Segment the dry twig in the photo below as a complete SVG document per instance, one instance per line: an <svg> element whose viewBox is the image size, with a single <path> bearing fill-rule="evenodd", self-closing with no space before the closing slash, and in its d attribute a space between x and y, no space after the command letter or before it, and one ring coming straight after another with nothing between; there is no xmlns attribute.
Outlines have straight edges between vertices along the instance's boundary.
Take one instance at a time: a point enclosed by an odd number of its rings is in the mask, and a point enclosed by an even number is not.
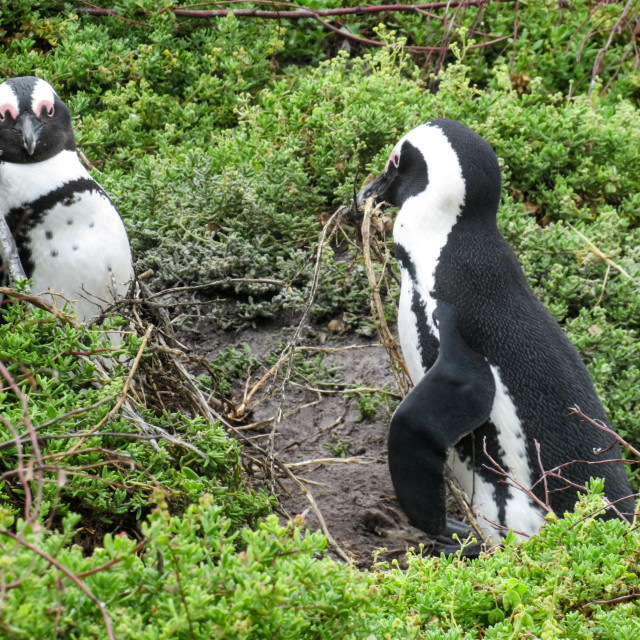
<svg viewBox="0 0 640 640"><path fill-rule="evenodd" d="M369 283L371 294L370 300L372 315L380 340L387 352L399 391L403 397L409 392L409 381L408 372L398 344L390 331L384 315L384 309L380 295L379 282L376 278L371 259L371 217L380 210L375 205L373 199L368 199L365 203L361 228L362 238L362 247L366 271ZM404 375L400 375L401 370Z"/></svg>

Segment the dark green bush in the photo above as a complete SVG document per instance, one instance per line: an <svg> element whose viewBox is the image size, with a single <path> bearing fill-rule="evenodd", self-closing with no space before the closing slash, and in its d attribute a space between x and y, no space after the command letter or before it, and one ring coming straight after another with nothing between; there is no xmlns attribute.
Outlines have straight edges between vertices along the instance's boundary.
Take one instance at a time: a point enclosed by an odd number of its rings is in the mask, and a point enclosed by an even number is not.
<svg viewBox="0 0 640 640"><path fill-rule="evenodd" d="M227 283L179 300L184 326L190 325L188 302L207 303L200 315L215 328L283 318L300 310L309 298L317 240L324 219L349 198L366 174L380 172L395 141L413 126L432 117L453 117L466 122L492 143L501 161L504 188L498 223L517 252L533 288L579 347L617 430L635 444L640 442L638 345L640 341L639 117L636 104L639 79L627 49L632 41L627 27L612 31L626 4L578 0L562 10L556 1L520 2L517 18L510 3L487 3L481 15L485 33L512 34L516 19L519 39L480 47L468 37L479 11L471 6L456 16L443 71L432 78L435 58L402 50L402 42L438 46L445 34L443 23L416 15L391 15L345 20L349 31L381 40L386 47L352 56L344 52L327 59L342 44L337 36L326 37L315 21L180 20L154 0L115 0L110 5L120 17L91 17L55 3L17 1L0 7L0 71L5 75L39 75L50 81L72 109L78 145L125 218L139 269L153 268L152 288L243 278L274 281ZM157 449L134 437L140 425L119 412L103 429L119 435L92 435L78 452L69 452L76 435L107 416L123 387L126 371L115 366L108 382L99 381L89 360L100 345L99 333L65 327L42 313L14 305L0 331L0 358L27 398L30 421L40 429L42 452L61 465L46 472L39 522L23 523L25 488L15 477L20 454L8 445L0 450L2 474L0 636L8 638L107 638L99 608L42 553L53 557L105 603L117 638L254 638L587 639L637 637L637 534L620 523L593 520L598 495L521 546L511 538L504 552L469 563L455 559L410 557L407 572L381 564L364 574L322 556L326 540L295 523L282 527L272 518L256 523L270 508L270 499L243 488L236 445L219 427L185 416L137 406L141 420L162 428L208 456L160 438ZM324 249L313 320L349 314L351 326L370 330L367 283L360 254L333 243ZM257 362L250 352L221 352L211 366L225 390ZM26 432L20 397L3 388L0 444ZM295 375L311 378L340 376L317 359L297 360ZM606 45L605 65L592 83L593 66ZM363 417L376 410L374 400L361 398ZM308 1L310 7L340 6L347 3ZM141 343L132 337L125 349L135 354ZM135 554L134 532L147 541ZM589 12L599 27L588 35Z"/></svg>

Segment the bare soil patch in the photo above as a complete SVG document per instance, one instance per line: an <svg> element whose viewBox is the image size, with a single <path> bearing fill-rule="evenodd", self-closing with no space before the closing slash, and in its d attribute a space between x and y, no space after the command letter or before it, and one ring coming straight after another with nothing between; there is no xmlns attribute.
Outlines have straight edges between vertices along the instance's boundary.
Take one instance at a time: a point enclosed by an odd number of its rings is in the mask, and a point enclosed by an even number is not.
<svg viewBox="0 0 640 640"><path fill-rule="evenodd" d="M353 334L330 336L323 330L310 330L308 338L300 341L295 350L304 362L296 361L296 371L321 357L323 367L336 373L340 382L315 381L300 382L300 376L295 374L283 385L285 361L277 374L268 376L248 402L251 411L236 426L236 435L245 446L247 471L255 488L269 487L278 497L281 517L289 519L302 514L311 530L321 528L318 511L324 521L325 528L340 549L330 548L331 553L344 557L340 550L360 566L370 566L375 549L381 549L378 558L402 558L408 548L429 543L425 535L411 526L397 504L387 465L387 434L392 413L400 400L387 354L377 339L370 340ZM288 341L295 330L293 326L276 329L272 327L234 332L215 332L196 343L186 338L196 352L211 361L221 349L231 346L241 349L248 345L257 361L264 362L284 343ZM274 458L289 469L299 482L294 482L276 469L274 482L263 463L253 464L255 446L266 452L273 448ZM233 405L240 408L248 393L270 368L266 364L252 373L250 379L238 381L231 393ZM317 505L317 512L297 483L303 483ZM359 403L364 398L365 406L364 415ZM280 410L283 416L276 422Z"/></svg>

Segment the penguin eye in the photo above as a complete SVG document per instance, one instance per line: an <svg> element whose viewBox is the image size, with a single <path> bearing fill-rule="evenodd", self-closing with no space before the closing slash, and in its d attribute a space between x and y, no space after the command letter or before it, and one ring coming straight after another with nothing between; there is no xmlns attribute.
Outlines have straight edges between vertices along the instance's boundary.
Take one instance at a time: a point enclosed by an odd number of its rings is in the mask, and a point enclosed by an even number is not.
<svg viewBox="0 0 640 640"><path fill-rule="evenodd" d="M388 172L391 164L397 169L400 163L400 152L394 149L391 154L385 167L385 172Z"/></svg>
<svg viewBox="0 0 640 640"><path fill-rule="evenodd" d="M51 117L54 115L54 106L52 102L47 100L42 100L36 107L35 112L38 117L42 117L46 115L46 116Z"/></svg>
<svg viewBox="0 0 640 640"><path fill-rule="evenodd" d="M0 122L4 122L7 116L11 117L13 120L17 119L18 113L17 109L12 105L7 103L0 106Z"/></svg>

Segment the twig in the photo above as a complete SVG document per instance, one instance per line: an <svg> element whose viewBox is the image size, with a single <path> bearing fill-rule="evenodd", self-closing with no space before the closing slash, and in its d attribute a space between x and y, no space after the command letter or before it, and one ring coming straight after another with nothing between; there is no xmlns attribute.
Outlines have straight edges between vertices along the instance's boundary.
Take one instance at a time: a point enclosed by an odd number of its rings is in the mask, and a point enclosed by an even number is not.
<svg viewBox="0 0 640 640"><path fill-rule="evenodd" d="M27 491L25 495L25 519L29 522L35 521L41 504L43 476L42 474L43 462L35 430L29 414L29 410L27 397L16 384L11 375L2 362L0 360L0 374L7 382L10 388L13 392L20 400L22 411L22 418L28 433L35 456L37 467L36 480L37 478L37 491L35 503L35 511L31 514L31 491ZM22 474L18 475L23 480ZM23 484L26 485L26 478Z"/></svg>
<svg viewBox="0 0 640 640"><path fill-rule="evenodd" d="M270 424L276 420L276 416L274 416L245 425L239 426L235 426L234 429L238 431L246 431L258 428L267 424ZM298 413L304 409L316 406L321 403L321 399L298 406L283 414L283 419L288 418Z"/></svg>
<svg viewBox="0 0 640 640"><path fill-rule="evenodd" d="M175 566L175 574L178 585L178 589L187 619L192 640L196 640L193 624L189 607L184 591L180 574L180 565L170 540L167 546L170 555Z"/></svg>
<svg viewBox="0 0 640 640"><path fill-rule="evenodd" d="M327 426L323 427L315 432L299 440L292 441L283 448L278 454L282 454L292 447L301 445L303 443L309 440L313 441L318 437L324 433L330 432L332 430L343 423L347 414L347 410L345 410L343 414Z"/></svg>
<svg viewBox="0 0 640 640"><path fill-rule="evenodd" d="M112 401L115 395L111 395L89 406L77 408L50 420L33 427L35 432L68 418L92 411L97 408L106 403ZM16 445L20 442L24 442L28 438L28 434L23 435L0 443L0 450ZM55 436L38 436L38 440L52 438ZM76 437L80 434L72 434L72 437Z"/></svg>
<svg viewBox="0 0 640 640"><path fill-rule="evenodd" d="M248 404L257 391L262 387L265 382L277 372L280 366L288 354L288 348L286 348L281 354L278 360L260 379L244 397L241 404L236 408L236 417L241 418L248 412Z"/></svg>
<svg viewBox="0 0 640 640"><path fill-rule="evenodd" d="M403 398L408 392L408 388L398 371L398 365L408 378L407 369L397 343L391 334L384 315L384 310L379 291L379 286L374 273L371 258L371 243L370 222L372 213L378 210L371 197L365 203L361 228L362 238L362 247L366 271L371 291L371 297L370 302L373 319L381 341L387 352L398 388Z"/></svg>
<svg viewBox="0 0 640 640"><path fill-rule="evenodd" d="M117 557L98 567L76 574L77 578L81 579L108 569L125 559L126 555L121 557ZM132 553L132 554L136 554L142 550L146 545L148 540L143 540L137 544Z"/></svg>
<svg viewBox="0 0 640 640"><path fill-rule="evenodd" d="M86 0L78 0L86 5L90 8L80 7L75 8L74 11L89 13L93 15L102 15L114 17L126 23L131 24L145 28L150 28L149 25L120 16L114 9L103 9Z"/></svg>
<svg viewBox="0 0 640 640"><path fill-rule="evenodd" d="M324 19L345 15L361 15L382 13L413 12L422 14L425 10L455 7L483 6L490 1L498 3L510 3L516 0L450 0L416 5L409 4L369 6L312 10L295 4L279 2L269 2L271 6L294 7L290 10L234 9L223 9L203 10L171 7L160 11L171 11L174 16L195 19L209 19L222 18L232 15L237 18L252 18L281 20L302 19L314 19L324 27L344 38L364 45L380 47L389 47L398 45L369 39L353 34L340 23L333 24ZM444 53L447 49L446 41L437 46L403 45L403 49L413 52L430 54L436 52ZM124 20L111 9L103 9L95 7L75 7L75 11L97 16L114 16ZM484 48L492 44L510 39L511 34L478 44L469 45L468 48ZM149 12L140 11L141 15L150 16ZM81 0L88 4L87 0Z"/></svg>
<svg viewBox="0 0 640 640"><path fill-rule="evenodd" d="M603 298L605 291L608 279L611 269L611 264L608 263L600 294L598 299L594 305L594 308L598 306L601 302Z"/></svg>
<svg viewBox="0 0 640 640"><path fill-rule="evenodd" d="M626 16L631 6L635 4L636 0L628 0L620 16L609 32L609 34L606 44L598 51L592 70L592 76L589 89L589 93L591 92L595 84L595 79L599 74L603 66L605 57L613 40L614 35L618 32L620 25Z"/></svg>
<svg viewBox="0 0 640 640"><path fill-rule="evenodd" d="M309 502L314 513L327 540L333 547L337 554L346 562L352 561L332 536L327 526L323 516L311 492L304 486L303 482L299 479L283 464L278 461L278 465L285 473L298 487L303 493Z"/></svg>
<svg viewBox="0 0 640 640"><path fill-rule="evenodd" d="M576 228L570 223L566 224L581 237L587 244L592 252L600 259L604 261L609 265L613 267L630 280L639 284L625 269L612 260L606 255L585 235Z"/></svg>
<svg viewBox="0 0 640 640"><path fill-rule="evenodd" d="M373 348L379 348L384 346L380 343L374 343L370 344L359 345L357 344L338 347L316 346L310 346L302 345L298 347L298 350L303 351L313 351L324 352L328 353L345 351L349 350L353 350Z"/></svg>
<svg viewBox="0 0 640 640"><path fill-rule="evenodd" d="M260 279L244 278L226 278L199 285L176 287L163 290L155 293L141 300L146 303L156 298L176 293L181 293L204 290L217 287L238 284L262 284L278 286L282 286L286 284L280 280L264 278Z"/></svg>
<svg viewBox="0 0 640 640"><path fill-rule="evenodd" d="M494 458L487 452L486 435L483 439L483 451L492 466L482 464L486 468L505 478L504 480L500 481L521 491L527 495L531 500L543 510L549 513L553 513L553 511L549 505L541 501L529 488L525 487L500 466Z"/></svg>
<svg viewBox="0 0 640 640"><path fill-rule="evenodd" d="M120 394L120 398L116 404L103 419L99 421L97 425L88 432L87 436L92 434L109 421L113 419L125 402L128 394L129 388L147 344L154 327L151 323L147 328L141 344L130 370L122 390ZM84 440L81 440L70 449L69 454L73 453L75 450L83 444Z"/></svg>
<svg viewBox="0 0 640 640"><path fill-rule="evenodd" d="M337 458L333 457L329 458L320 458L290 463L286 463L283 465L289 469L299 468L312 465L341 464L369 464L377 462L384 462L384 459L362 456L355 456L357 457L341 458Z"/></svg>
<svg viewBox="0 0 640 640"><path fill-rule="evenodd" d="M389 396L396 399L402 399L402 395L398 393L379 388L360 387L341 389L324 389L312 387L298 383L291 382L291 385L304 389L308 391L327 395L331 394L342 395L364 393L376 393Z"/></svg>
<svg viewBox="0 0 640 640"><path fill-rule="evenodd" d="M609 599L595 600L589 602L581 606L583 610L589 607L596 605L601 605L614 604L627 601L640 599L640 590L637 589L639 588L635 588L631 593Z"/></svg>
<svg viewBox="0 0 640 640"><path fill-rule="evenodd" d="M356 7L312 10L303 8L286 11L251 9L226 9L204 10L177 8L169 8L164 11L171 11L175 16L191 18L202 18L207 19L225 17L232 15L237 18L290 19L313 18L320 16L327 17L336 16L373 14L385 12L416 12L420 10L425 10L463 6L477 6L486 4L488 0L450 0L420 4L380 5L376 6L366 5ZM76 7L72 10L97 16L113 16L118 17L112 9ZM491 0L498 3L507 3L514 2L514 0ZM293 6L289 2L287 6ZM271 4L282 4L275 2Z"/></svg>
<svg viewBox="0 0 640 640"><path fill-rule="evenodd" d="M58 306L46 302L40 297L14 289L14 288L0 286L0 296L6 296L17 301L23 301L34 306L42 309L50 313L63 322L75 328L80 328L80 326L71 315L64 313Z"/></svg>
<svg viewBox="0 0 640 640"><path fill-rule="evenodd" d="M621 445L640 460L640 451L632 446L615 432L615 431L610 428L603 422L599 420L593 419L583 413L579 407L576 405L570 409L570 415L576 415L592 424L602 431L611 436L617 443Z"/></svg>
<svg viewBox="0 0 640 640"><path fill-rule="evenodd" d="M479 525L479 524L475 514L469 505L466 497L462 491L448 475L444 477L448 488L456 500L457 504L461 506L469 522L485 545L488 549L490 542Z"/></svg>
<svg viewBox="0 0 640 640"><path fill-rule="evenodd" d="M276 430L283 417L283 410L286 394L286 387L291 376L295 355L296 346L302 334L315 298L318 286L323 250L329 233L329 241L335 232L334 221L344 214L348 209L340 206L324 224L316 249L316 258L312 283L307 303L293 336L285 349L288 353L287 367L280 388L280 400L271 431L271 436L269 442L269 459L270 475L273 476L273 463L275 456L275 438Z"/></svg>
<svg viewBox="0 0 640 640"><path fill-rule="evenodd" d="M264 457L265 461L264 467L266 471L266 460L269 464L269 473L275 466L300 489L308 501L319 523L321 529L328 542L334 549L338 556L347 562L352 561L332 536L327 526L323 516L312 494L304 484L304 480L298 477L279 460L277 456L271 456L269 452L250 440L236 428L231 425L222 417L220 417L221 422L226 425L229 430L235 434Z"/></svg>
<svg viewBox="0 0 640 640"><path fill-rule="evenodd" d="M547 479L547 475L542 462L541 455L541 447L539 442L534 438L535 449L536 449L538 463L542 476L544 491L545 498L544 500L545 504L549 505L549 492ZM536 483L530 488L533 489Z"/></svg>

